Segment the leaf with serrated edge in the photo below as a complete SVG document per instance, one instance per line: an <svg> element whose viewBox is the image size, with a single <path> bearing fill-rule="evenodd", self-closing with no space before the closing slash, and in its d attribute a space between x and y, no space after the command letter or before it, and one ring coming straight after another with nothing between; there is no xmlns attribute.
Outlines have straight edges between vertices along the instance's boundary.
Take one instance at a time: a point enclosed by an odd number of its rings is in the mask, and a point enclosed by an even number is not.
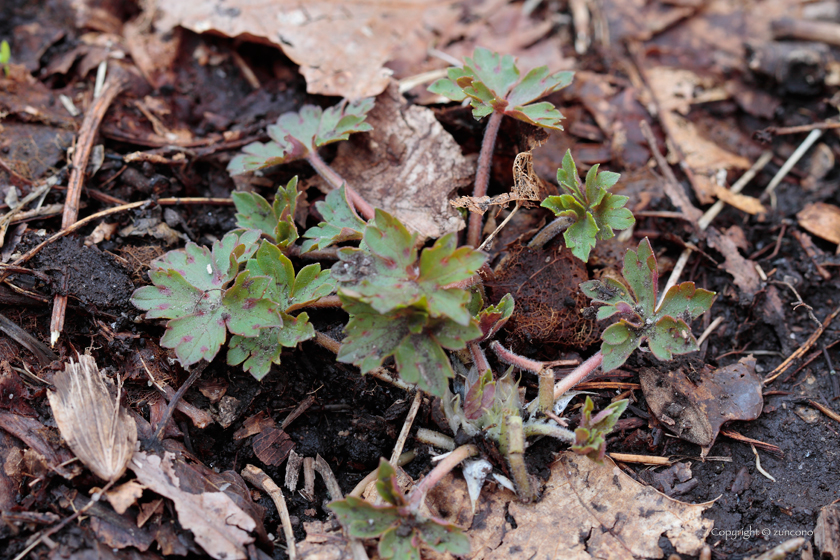
<svg viewBox="0 0 840 560"><path fill-rule="evenodd" d="M623 276L633 292L636 301L640 306L639 314L652 317L656 303L658 290L658 274L654 252L647 237L639 242L637 250L628 250L624 257Z"/></svg>
<svg viewBox="0 0 840 560"><path fill-rule="evenodd" d="M542 98L571 84L575 73L567 71L550 74L547 66L543 66L531 70L511 91L507 98L510 104L515 107L523 106L536 100Z"/></svg>
<svg viewBox="0 0 840 560"><path fill-rule="evenodd" d="M134 306L145 311L148 319L159 318L174 319L192 314L205 292L188 283L178 271L171 269L164 270L150 270L149 275L154 285L141 287L132 294L131 301Z"/></svg>
<svg viewBox="0 0 840 560"><path fill-rule="evenodd" d="M533 125L563 131L561 121L565 118L561 112L556 109L554 105L548 102L541 102L523 106L518 106L504 111L506 115L510 116L519 120Z"/></svg>
<svg viewBox="0 0 840 560"><path fill-rule="evenodd" d="M634 350L639 347L642 341L642 337L636 336L624 320L609 326L602 335L603 342L601 350L603 356L602 369L604 372L611 371L619 367L627 360Z"/></svg>
<svg viewBox="0 0 840 560"><path fill-rule="evenodd" d="M564 238L567 247L571 250L572 254L584 262L587 262L591 250L595 247L598 228L594 218L591 214L588 213L583 219L575 222L564 231Z"/></svg>
<svg viewBox="0 0 840 560"><path fill-rule="evenodd" d="M494 336L506 323L512 315L515 306L512 294L506 294L497 305L490 306L479 312L476 318L482 333L481 342L488 340Z"/></svg>
<svg viewBox="0 0 840 560"><path fill-rule="evenodd" d="M295 317L280 313L283 323L282 327L274 327L263 329L257 337L247 338L235 334L231 339L226 362L230 365L242 364L244 370L250 373L259 381L269 372L272 363L279 365L283 347L295 347L300 342L313 338L315 334L314 327L308 322L308 314L304 312Z"/></svg>
<svg viewBox="0 0 840 560"><path fill-rule="evenodd" d="M344 185L340 188L332 191L326 196L325 201L319 201L314 205L324 220L316 226L309 229L302 235L305 239L301 249L303 253L318 249L322 250L332 245L346 241L361 239L365 228L365 222L358 217L352 209L347 200Z"/></svg>
<svg viewBox="0 0 840 560"><path fill-rule="evenodd" d="M606 448L606 436L610 433L629 403L627 399L614 402L593 417L594 403L588 396L582 411L582 420L580 425L575 431L575 444L571 446L571 450L578 454L585 455L594 461L602 464Z"/></svg>
<svg viewBox="0 0 840 560"><path fill-rule="evenodd" d="M328 506L335 514L337 518L352 536L360 538L372 538L380 535L399 522L400 516L396 508L390 506L380 507L375 506L364 500L350 495L344 500L331 502Z"/></svg>

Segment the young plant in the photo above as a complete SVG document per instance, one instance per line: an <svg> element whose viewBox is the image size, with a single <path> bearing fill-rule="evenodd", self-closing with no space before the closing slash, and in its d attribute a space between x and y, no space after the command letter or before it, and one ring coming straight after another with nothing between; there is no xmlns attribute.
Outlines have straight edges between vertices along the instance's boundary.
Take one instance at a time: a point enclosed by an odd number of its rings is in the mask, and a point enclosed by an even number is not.
<svg viewBox="0 0 840 560"><path fill-rule="evenodd" d="M280 186L277 191L273 204L269 205L265 198L256 193L240 192L234 192L231 196L237 211L236 218L238 227L258 230L282 250L299 238L294 219L296 205L299 194L297 190L298 179L296 175L287 184L285 188Z"/></svg>
<svg viewBox="0 0 840 560"><path fill-rule="evenodd" d="M541 206L552 210L558 218L547 226L529 243L529 247L538 247L543 245L563 229L566 245L574 255L584 262L588 262L589 255L597 240L607 240L614 236L614 230L621 230L632 226L635 222L632 212L624 206L630 198L625 196L615 195L609 192L621 176L612 172L598 172L599 165L592 166L586 175L585 184L581 186L571 152L567 150L562 163L562 167L557 172L557 181L566 194L546 197Z"/></svg>
<svg viewBox="0 0 840 560"><path fill-rule="evenodd" d="M10 47L9 43L5 40L0 41L0 66L2 66L4 70L5 75L8 76L9 74L9 65L11 58L11 54Z"/></svg>
<svg viewBox="0 0 840 560"><path fill-rule="evenodd" d="M553 74L544 66L532 70L522 77L513 57L509 55L502 56L483 48L476 48L472 58L466 56L463 68L452 67L448 71L448 78L439 80L429 87L430 91L459 102L469 98L475 119L491 116L486 127L478 162L473 197L481 197L486 195L494 146L502 117L506 115L540 127L562 130L561 121L563 116L550 102L533 102L569 85L573 79L574 72L560 72ZM471 214L467 238L467 245L478 246L481 232L481 214Z"/></svg>
<svg viewBox="0 0 840 560"><path fill-rule="evenodd" d="M335 514L350 536L361 538L379 538L378 550L379 556L385 559L404 560L421 560L421 545L425 545L440 553L448 552L459 556L469 554L470 550L469 540L458 527L436 518L422 516L418 511L418 503L411 503L402 492L396 482L395 471L388 462L382 459L379 464L376 486L377 492L387 505L375 506L362 499L350 496L343 500L331 502L328 506Z"/></svg>
<svg viewBox="0 0 840 560"><path fill-rule="evenodd" d="M305 239L301 247L301 253L317 250L321 250L338 243L354 240L361 240L366 224L353 211L348 202L344 187L329 192L324 201L315 202L315 207L322 216L324 221L306 231L303 235Z"/></svg>
<svg viewBox="0 0 840 560"><path fill-rule="evenodd" d="M380 365L387 356L394 356L400 376L408 383L417 383L421 389L438 396L443 395L453 374L451 365L444 349L463 349L469 341L481 336L481 331L467 307L471 295L466 290L447 286L470 279L484 263L485 255L468 247L456 248L455 234L448 234L420 253L416 247L418 235L410 233L395 217L377 209L375 219L367 225L360 248L344 248L339 251L340 261L331 268L344 309L350 314L350 321L346 327L347 335L336 358L341 362L356 364L365 373Z"/></svg>
<svg viewBox="0 0 840 560"><path fill-rule="evenodd" d="M319 107L311 105L304 105L299 112L291 112L281 115L275 125L267 126L267 132L272 141L265 143L256 142L243 147L243 153L233 158L228 165L228 171L233 175L239 174L302 159L306 159L328 184L337 189L346 183L321 158L318 153L318 148L337 141L347 140L352 133L370 131L373 127L364 122L374 103L372 97L348 103L345 101L336 106L323 110ZM373 208L350 187L346 186L348 197L359 212L368 219L373 217Z"/></svg>

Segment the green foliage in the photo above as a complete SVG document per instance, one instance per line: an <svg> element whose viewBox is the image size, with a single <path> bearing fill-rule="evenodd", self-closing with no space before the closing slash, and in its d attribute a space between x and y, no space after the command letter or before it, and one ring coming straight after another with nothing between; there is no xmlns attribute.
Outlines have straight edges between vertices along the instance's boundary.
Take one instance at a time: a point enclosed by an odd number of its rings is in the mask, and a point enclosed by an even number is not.
<svg viewBox="0 0 840 560"><path fill-rule="evenodd" d="M8 76L9 72L8 65L11 59L11 54L10 47L9 43L5 40L0 41L0 64L3 68L6 76Z"/></svg>
<svg viewBox="0 0 840 560"><path fill-rule="evenodd" d="M446 235L420 253L416 247L417 235L410 233L396 218L378 209L375 218L365 229L361 248L346 248L339 251L340 260L330 271L337 282L343 307L352 317L346 328L347 336L338 355L338 361L355 364L367 372L380 365L386 357L393 355L402 378L409 383L418 383L421 388L435 395L443 396L447 380L454 375L444 349L464 348L467 342L480 336L482 332L466 307L470 299L469 291L459 288L450 288L446 286L470 278L481 266L486 258L483 254L468 247L457 248L454 234Z"/></svg>
<svg viewBox="0 0 840 560"><path fill-rule="evenodd" d="M594 404L591 398L587 397L582 412L582 420L579 426L575 431L575 443L571 446L571 450L578 454L587 456L594 461L602 463L604 458L606 447L605 437L610 433L629 403L627 399L614 402L593 417Z"/></svg>
<svg viewBox="0 0 840 560"><path fill-rule="evenodd" d="M231 176L297 160L317 151L319 147L335 142L348 139L351 133L370 131L372 127L363 121L375 103L372 97L349 103L345 101L325 110L313 105L304 105L299 112L292 112L281 115L276 124L268 126L267 132L272 141L265 143L256 142L243 147L243 153L234 157L227 166Z"/></svg>
<svg viewBox="0 0 840 560"><path fill-rule="evenodd" d="M322 271L319 264L311 264L301 269L296 275L291 261L274 245L264 241L254 256L247 262L246 271L257 277L265 277L269 280L264 296L279 309L282 324L261 330L258 336L246 337L237 334L231 338L226 362L231 365L243 364L243 368L259 380L267 374L272 363L279 364L282 347L295 347L298 343L314 337L314 327L308 322L308 313L301 313L296 317L288 314L330 293L335 289L328 270Z"/></svg>
<svg viewBox="0 0 840 560"><path fill-rule="evenodd" d="M256 230L248 230L242 233L232 232L213 244L212 251L189 242L184 250L172 251L152 262L149 274L154 286L140 287L132 296L132 304L146 311L146 318L169 318L166 332L161 341L162 347L173 348L182 365L187 366L204 359L210 361L215 357L225 340L227 331L243 337L257 337L261 329L282 326L283 322L276 304L263 297L270 284L269 278L252 274L249 270L239 273L239 265L254 253L259 234Z"/></svg>
<svg viewBox="0 0 840 560"><path fill-rule="evenodd" d="M301 248L302 254L317 249L324 249L332 245L346 241L362 239L365 223L355 213L348 202L344 186L329 192L324 201L316 202L315 207L325 220L317 225L307 230L303 235L305 239Z"/></svg>
<svg viewBox="0 0 840 560"><path fill-rule="evenodd" d="M617 314L621 316L619 321L609 326L602 334L603 371L609 371L622 365L634 350L646 339L653 354L660 360L670 360L674 354L683 354L697 350L697 344L689 325L691 321L710 309L715 296L714 292L696 288L694 282L684 282L670 288L657 309L658 279L656 259L649 241L646 237L639 244L637 251L629 250L624 257L623 276L631 290L618 281L610 279L589 281L581 284L582 291L594 301L604 305L598 309L597 319L605 319Z"/></svg>
<svg viewBox="0 0 840 560"><path fill-rule="evenodd" d="M506 323L512 315L515 307L513 296L508 293L496 305L487 307L479 312L476 318L482 332L482 336L479 342L483 342L488 340L494 336Z"/></svg>
<svg viewBox="0 0 840 560"><path fill-rule="evenodd" d="M380 537L378 548L379 554L382 558L400 560L421 560L420 547L422 543L440 553L448 552L454 555L465 555L470 553L469 540L458 527L436 518L427 518L410 509L406 498L397 484L394 470L387 461L381 458L376 485L377 491L387 505L375 506L364 500L352 496L340 501L334 501L328 505L349 534L359 538L369 538Z"/></svg>
<svg viewBox="0 0 840 560"><path fill-rule="evenodd" d="M615 195L608 192L620 178L619 174L611 172L598 172L598 164L590 168L585 180L585 184L581 187L576 167L569 149L562 161L562 168L557 171L557 181L566 194L547 197L540 206L550 209L558 216L568 217L575 221L564 231L565 242L574 255L587 263L591 249L595 246L597 240L612 239L614 231L629 228L635 221L632 213L624 206L629 199L625 196Z"/></svg>
<svg viewBox="0 0 840 560"><path fill-rule="evenodd" d="M459 102L469 97L475 119L480 119L495 111L537 126L561 130L560 120L565 117L549 102L531 103L569 85L573 78L574 72L559 72L551 75L545 66L531 70L523 79L512 55L503 56L483 48L476 48L472 58L466 56L463 68L452 67L448 71L448 77L437 81L429 87L430 91Z"/></svg>
<svg viewBox="0 0 840 560"><path fill-rule="evenodd" d="M298 238L298 234L294 219L296 204L299 194L297 190L298 177L294 176L285 187L279 186L273 204L269 205L265 198L256 193L235 192L231 195L237 211L236 217L238 226L247 229L255 229L261 232L281 248L285 248Z"/></svg>

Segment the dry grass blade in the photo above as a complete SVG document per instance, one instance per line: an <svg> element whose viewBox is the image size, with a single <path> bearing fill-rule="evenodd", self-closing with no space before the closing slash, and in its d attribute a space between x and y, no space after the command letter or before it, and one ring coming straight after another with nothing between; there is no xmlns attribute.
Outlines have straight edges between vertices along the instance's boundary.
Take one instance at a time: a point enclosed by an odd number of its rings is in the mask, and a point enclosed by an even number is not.
<svg viewBox="0 0 840 560"><path fill-rule="evenodd" d="M59 430L73 452L92 472L104 480L111 481L121 476L134 452L137 439L136 423L119 403L120 391L114 396L106 384L104 375L100 373L93 356L81 355L77 364L71 360L64 370L54 376L55 391L48 394L51 407Z"/></svg>

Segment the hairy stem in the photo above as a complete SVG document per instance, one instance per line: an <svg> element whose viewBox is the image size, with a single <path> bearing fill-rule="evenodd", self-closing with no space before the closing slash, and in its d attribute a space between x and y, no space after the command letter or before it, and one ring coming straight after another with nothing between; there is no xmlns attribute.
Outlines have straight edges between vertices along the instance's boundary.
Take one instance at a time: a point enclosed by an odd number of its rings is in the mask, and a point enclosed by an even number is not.
<svg viewBox="0 0 840 560"><path fill-rule="evenodd" d="M490 347L500 360L506 363L538 374L546 369L545 363L527 358L514 353L503 346L497 341L492 341Z"/></svg>
<svg viewBox="0 0 840 560"><path fill-rule="evenodd" d="M581 364L574 370L560 381L554 387L554 397L555 401L561 397L566 392L582 382L601 366L603 359L603 354L599 351Z"/></svg>
<svg viewBox="0 0 840 560"><path fill-rule="evenodd" d="M373 218L375 214L374 208L366 201L340 176L325 162L316 151L311 151L305 158L315 170L329 185L335 189L339 188L343 185L349 201L364 219L368 220Z"/></svg>
<svg viewBox="0 0 840 560"><path fill-rule="evenodd" d="M567 229L574 221L571 217L565 216L560 216L548 224L534 236L528 244L528 248L535 249L541 248L557 235Z"/></svg>
<svg viewBox="0 0 840 560"><path fill-rule="evenodd" d="M477 342L470 342L468 345L474 364L478 372L479 376L489 369L491 369L488 361L483 351L480 347Z"/></svg>
<svg viewBox="0 0 840 560"><path fill-rule="evenodd" d="M525 437L540 436L540 435L553 437L571 444L575 443L575 436L573 432L562 427L548 424L532 424L524 427L523 429Z"/></svg>
<svg viewBox="0 0 840 560"><path fill-rule="evenodd" d="M524 460L525 442L525 435L522 418L513 414L506 417L503 422L503 428L500 440L500 450L507 459L518 495L522 502L528 503L536 499L531 482L531 478L529 474Z"/></svg>
<svg viewBox="0 0 840 560"><path fill-rule="evenodd" d="M494 111L490 116L485 130L476 171L473 196L478 197L486 195L490 177L492 159L496 140L503 115L502 113ZM477 248L480 243L482 224L482 214L471 213L469 223L466 244Z"/></svg>
<svg viewBox="0 0 840 560"><path fill-rule="evenodd" d="M411 511L417 512L429 490L437 484L447 474L464 460L473 456L478 455L479 451L475 445L467 444L459 447L453 451L437 464L432 471L415 486L411 493L409 500L409 507Z"/></svg>

